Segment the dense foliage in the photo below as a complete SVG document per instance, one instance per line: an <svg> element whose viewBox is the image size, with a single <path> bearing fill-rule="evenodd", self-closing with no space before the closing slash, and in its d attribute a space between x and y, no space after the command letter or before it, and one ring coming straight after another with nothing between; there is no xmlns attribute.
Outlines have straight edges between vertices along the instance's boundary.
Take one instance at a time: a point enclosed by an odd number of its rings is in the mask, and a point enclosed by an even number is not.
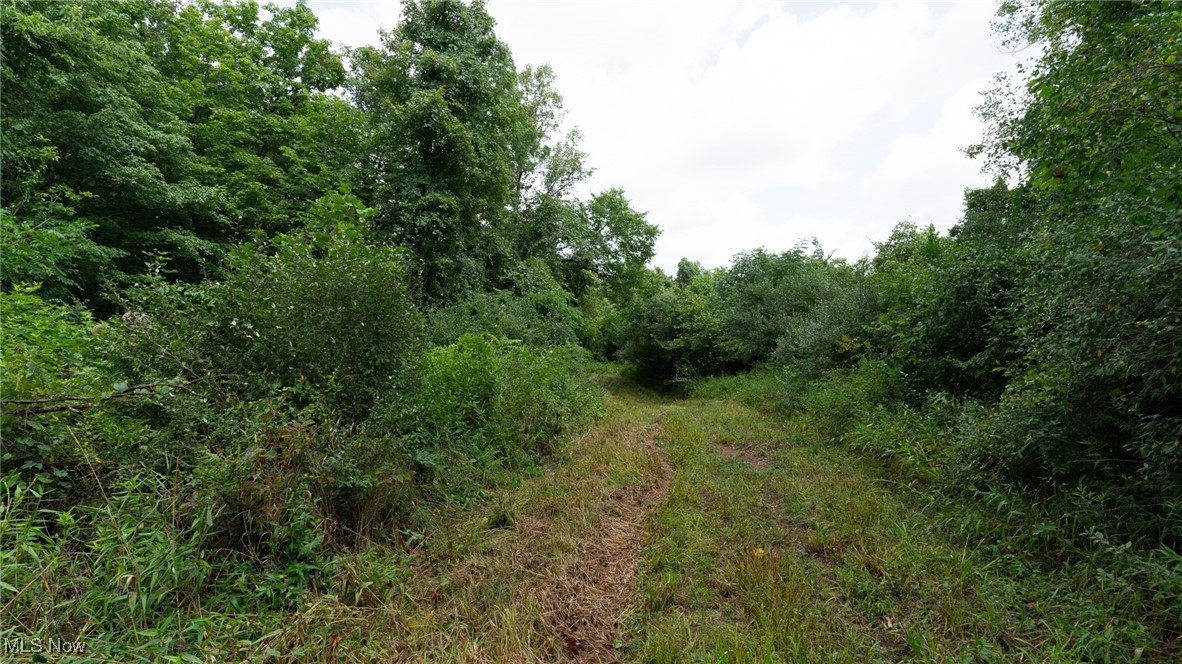
<svg viewBox="0 0 1182 664"><path fill-rule="evenodd" d="M261 615L282 615L334 580L342 556L379 542L411 547L430 505L475 499L545 461L599 408L589 380L590 354L577 346L585 328L583 311L643 272L657 232L617 189L580 201L572 191L588 175L576 132L556 137L563 106L548 67L517 69L482 5L449 0L410 1L381 48L343 52L315 36L318 19L306 5L260 7L254 0L182 3L144 0L129 3L17 2L2 4L3 168L1 199L3 355L0 478L0 582L4 637L48 635L68 639L85 631L94 658L226 656L261 634Z"/></svg>
<svg viewBox="0 0 1182 664"><path fill-rule="evenodd" d="M1036 3L1002 5L998 31L1015 46L1036 45L1041 50L1021 90L1000 79L979 110L992 132L968 152L983 155L999 177L996 187L966 192L964 218L947 235L901 223L871 257L851 265L799 250L776 256L759 251L738 255L731 266L707 274L685 262L677 277L635 302L620 342L640 378L668 383L759 366L768 378L752 383L767 392L754 400L807 416L818 438L849 443L970 508L957 528L975 543L1036 552L1035 562L1054 566L1078 564L1107 591L1131 595L1151 619L1153 634L1107 631L1098 650L1080 643L1079 657L1131 655L1137 647L1172 640L1182 622L1182 374L1182 300L1182 225L1181 64L1182 12L1169 3Z"/></svg>

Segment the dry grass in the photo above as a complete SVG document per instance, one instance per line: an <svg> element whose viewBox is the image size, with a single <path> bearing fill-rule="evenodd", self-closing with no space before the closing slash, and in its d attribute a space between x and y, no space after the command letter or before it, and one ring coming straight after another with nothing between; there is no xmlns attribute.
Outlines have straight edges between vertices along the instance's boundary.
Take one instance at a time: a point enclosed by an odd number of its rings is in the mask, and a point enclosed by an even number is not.
<svg viewBox="0 0 1182 664"><path fill-rule="evenodd" d="M713 451L723 456L740 461L755 469L764 470L768 468L772 462L770 458L761 452L725 444L720 443L713 446Z"/></svg>
<svg viewBox="0 0 1182 664"><path fill-rule="evenodd" d="M653 480L642 485L630 485L619 488L601 504L601 523L591 536L580 539L573 560L555 579L559 589L548 597L555 608L545 614L548 630L564 635L562 642L566 654L579 661L594 662L618 661L616 649L620 621L635 592L637 567L645 534L644 529L648 517L666 498L673 474L666 456L653 442L660 429L658 424L643 437L643 447L650 458L660 459L661 468Z"/></svg>

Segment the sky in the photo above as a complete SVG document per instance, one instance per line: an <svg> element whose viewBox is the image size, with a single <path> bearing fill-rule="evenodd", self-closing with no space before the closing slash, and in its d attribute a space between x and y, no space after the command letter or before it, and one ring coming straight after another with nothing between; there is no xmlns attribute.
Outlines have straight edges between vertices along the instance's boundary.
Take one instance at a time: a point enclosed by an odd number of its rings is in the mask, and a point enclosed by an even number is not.
<svg viewBox="0 0 1182 664"><path fill-rule="evenodd" d="M779 253L815 237L826 251L853 261L869 252L902 220L946 230L961 219L964 189L989 185L992 179L960 149L981 139L984 129L972 111L997 72L1013 70L1018 56L1005 51L990 26L997 2L654 2L489 0L486 5L518 67L550 63L565 101L567 126L580 128L594 173L587 192L617 187L662 230L653 263L671 274L682 256L712 267L727 265L736 253L760 247ZM377 44L379 29L397 25L398 2L309 1L320 20L320 35L339 45Z"/></svg>

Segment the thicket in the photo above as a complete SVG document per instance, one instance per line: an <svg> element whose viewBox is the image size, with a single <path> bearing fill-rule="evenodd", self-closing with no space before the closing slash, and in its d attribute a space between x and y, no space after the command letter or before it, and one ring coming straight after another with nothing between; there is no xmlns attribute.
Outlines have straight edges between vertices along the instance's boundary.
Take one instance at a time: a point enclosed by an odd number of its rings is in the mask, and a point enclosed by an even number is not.
<svg viewBox="0 0 1182 664"><path fill-rule="evenodd" d="M406 252L379 244L353 219L235 249L220 280L178 285L155 274L121 295L127 313L98 324L23 287L2 294L5 320L4 512L0 515L6 634L85 634L93 647L117 658L130 650L162 655L182 653L210 638L218 649L253 632L249 621L210 621L213 614L262 614L293 609L305 593L323 589L337 555L374 541L405 542L425 517L424 504L479 498L506 473L529 472L596 411L598 395L588 382L589 354L572 344L538 347L485 335L462 335L452 343L428 347L425 321L412 296Z"/></svg>
<svg viewBox="0 0 1182 664"><path fill-rule="evenodd" d="M238 658L313 592L357 602L373 601L372 580L357 578L349 560L372 545L415 548L421 524L441 504L479 500L500 484L536 470L601 407L591 374L586 312L611 310L651 256L657 231L615 188L581 200L572 192L589 174L576 132L558 136L563 105L548 67L517 69L482 5L445 0L406 3L400 24L378 46L344 52L315 37L317 18L306 5L139 0L124 3L6 2L0 5L3 157L0 199L2 357L0 370L0 638L85 638L88 657L116 659Z"/></svg>

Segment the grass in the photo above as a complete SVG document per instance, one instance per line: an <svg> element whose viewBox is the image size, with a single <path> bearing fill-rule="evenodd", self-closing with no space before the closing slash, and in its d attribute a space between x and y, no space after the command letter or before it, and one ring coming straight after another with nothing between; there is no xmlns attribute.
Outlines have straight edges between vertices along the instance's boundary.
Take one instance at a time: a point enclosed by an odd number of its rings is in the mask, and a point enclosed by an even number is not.
<svg viewBox="0 0 1182 664"><path fill-rule="evenodd" d="M663 397L608 377L610 403L607 414L532 477L518 477L485 501L469 506L435 505L421 532L400 532L399 544L372 545L336 558L294 612L194 613L194 624L208 625L204 640L171 648L191 661L430 662L675 662L888 661L937 662L1169 660L1170 654L1121 593L1105 591L1083 566L1050 570L1029 564L1022 556L959 544L949 529L962 516L955 505L934 501L923 483L901 484L865 454L824 443L814 418L759 406L757 391L733 378L683 399Z"/></svg>
<svg viewBox="0 0 1182 664"><path fill-rule="evenodd" d="M409 551L374 549L340 560L327 592L313 599L252 653L325 661L531 662L557 660L663 662L895 661L936 662L1165 660L1169 657L1117 596L1103 593L1078 569L1038 570L1016 555L1000 555L955 544L945 527L957 517L951 506L927 500L922 485L900 485L879 464L857 453L825 444L808 419L762 410L748 388L731 398L725 389L704 390L687 399L666 398L611 380L612 401L607 416L566 450L567 458L483 505L458 512L441 508Z"/></svg>
<svg viewBox="0 0 1182 664"><path fill-rule="evenodd" d="M667 408L664 443L677 471L668 501L654 517L652 539L643 560L637 610L627 622L628 644L625 660L645 662L906 661L1130 661L1169 658L1129 606L1102 591L1079 568L1036 572L1018 556L995 557L981 550L956 546L942 526L956 519L953 505L935 503L917 488L892 481L874 461L822 442L805 417L783 419L707 389L700 396Z"/></svg>
<svg viewBox="0 0 1182 664"><path fill-rule="evenodd" d="M292 657L305 661L509 662L551 661L576 654L587 662L614 658L615 621L626 611L636 589L633 571L641 551L645 519L671 477L664 454L653 443L666 402L655 395L616 384L609 414L563 451L564 457L537 477L526 479L486 503L464 511L440 505L424 533L415 533L408 551L376 547L338 560L325 592L311 599L300 613L290 616L282 630L257 645L247 658L280 660Z"/></svg>

